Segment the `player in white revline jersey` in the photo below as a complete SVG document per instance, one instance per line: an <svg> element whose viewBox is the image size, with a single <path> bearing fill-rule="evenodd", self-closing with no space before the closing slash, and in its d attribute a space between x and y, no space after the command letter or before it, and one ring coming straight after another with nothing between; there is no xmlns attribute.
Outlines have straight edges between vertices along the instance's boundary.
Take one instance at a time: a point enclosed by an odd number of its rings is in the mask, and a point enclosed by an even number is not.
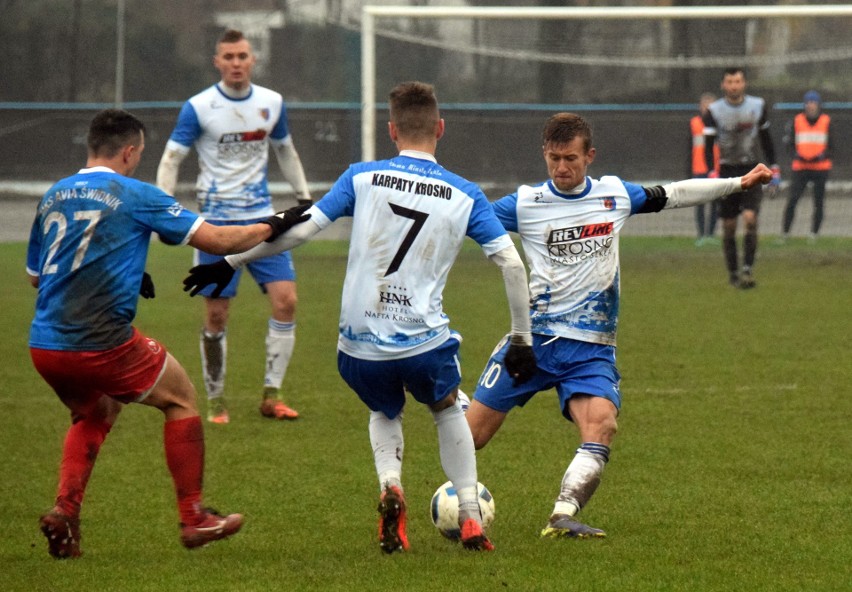
<svg viewBox="0 0 852 592"><path fill-rule="evenodd" d="M506 371L506 342L499 343L481 376L467 415L477 450L485 446L501 426L511 408L522 406L539 391L555 388L563 416L578 427L581 443L564 475L553 512L541 534L545 537L604 537L604 531L580 523L574 516L589 500L599 483L617 427L616 419L621 405L620 376L615 364L615 348L619 301L619 265L618 234L630 215L700 204L771 180L771 170L761 163L742 177L721 179L693 179L652 187L643 187L608 175L596 180L585 175L595 156L590 126L579 115L559 112L547 121L542 136L543 154L550 179L537 185L525 185L492 205L505 229L519 233L530 270L531 326L537 369L532 379L520 385Z"/></svg>
<svg viewBox="0 0 852 592"><path fill-rule="evenodd" d="M218 40L213 63L222 76L221 81L189 99L182 108L175 128L168 141L157 172L157 185L167 193L174 194L180 164L194 145L198 155L200 171L196 183L198 206L203 217L212 224L251 223L274 213L267 181L267 170L271 146L286 180L295 188L300 204L311 204L311 199L302 165L288 128L285 105L279 93L251 83L251 75L255 60L250 43L238 30L226 30ZM299 413L279 399L279 392L294 348L295 336L295 312L297 299L294 267L289 253L281 253L251 264L248 268L253 278L269 298L271 310L266 341L266 360L261 415L276 419L296 419ZM230 420L224 397L227 347L226 331L230 299L237 295L238 273L230 285L215 298L205 293L206 314L200 342L204 380L208 398L208 421L221 424ZM220 258L196 251L196 262L209 263Z"/></svg>
<svg viewBox="0 0 852 592"><path fill-rule="evenodd" d="M343 378L371 410L369 430L381 492L379 531L380 547L387 553L408 548L405 504L401 479L403 447L402 413L407 389L417 401L429 406L436 421L442 467L458 492L462 545L475 551L494 548L482 530L477 494L477 473L473 439L457 396L460 374L458 358L459 342L442 310L442 291L465 236L472 237L502 270L511 313L512 324L506 366L520 383L535 372L535 361L530 344L529 295L523 262L479 187L438 165L434 155L444 127L432 85L412 81L396 86L389 95L390 113L389 134L400 155L385 161L355 163L336 181L331 190L308 211L312 219L268 248L248 250L245 257L224 259L221 263L193 268L184 283L191 294L210 283L225 284L235 268L258 257L297 246L341 216L354 217L343 290L338 339L338 368Z"/></svg>

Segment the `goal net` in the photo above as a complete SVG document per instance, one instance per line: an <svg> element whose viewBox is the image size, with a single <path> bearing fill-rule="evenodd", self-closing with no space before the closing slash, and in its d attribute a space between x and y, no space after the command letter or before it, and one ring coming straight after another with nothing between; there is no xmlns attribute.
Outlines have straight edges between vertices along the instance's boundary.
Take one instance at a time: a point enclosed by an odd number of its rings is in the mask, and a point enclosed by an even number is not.
<svg viewBox="0 0 852 592"><path fill-rule="evenodd" d="M490 197L498 197L520 183L538 181L547 175L541 157L539 135L544 120L555 111L577 111L593 125L598 156L589 173L595 176L611 173L642 184L689 177L689 120L696 112L701 93L718 92L723 70L733 65L745 68L749 82L748 92L767 99L772 135L787 186L790 162L784 145L785 128L802 107L803 92L816 88L824 97L824 109L832 115L837 156L829 193L832 210L842 207L847 219L827 215L823 226L837 225L836 231L847 236L852 225L852 208L844 201L852 174L840 139L852 128L850 60L852 56L852 5L665 7L440 7L368 5L362 9L362 158L385 157L394 150L385 138L386 91L399 81L417 79L435 83L448 129L440 148L441 161L485 187ZM675 216L657 216L651 232L692 234L691 212L680 212ZM783 200L765 206L762 223L767 232L778 233ZM810 217L809 192L800 205L794 232L806 233Z"/></svg>

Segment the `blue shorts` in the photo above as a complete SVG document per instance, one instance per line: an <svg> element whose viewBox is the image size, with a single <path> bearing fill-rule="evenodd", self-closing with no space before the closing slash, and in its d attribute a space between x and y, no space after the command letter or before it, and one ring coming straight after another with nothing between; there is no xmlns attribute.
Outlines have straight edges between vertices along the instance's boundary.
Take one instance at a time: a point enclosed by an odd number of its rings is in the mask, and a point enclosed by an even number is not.
<svg viewBox="0 0 852 592"><path fill-rule="evenodd" d="M296 277L295 270L290 252L287 251L252 262L244 266L249 272L262 291L266 293L265 284L277 281L295 281ZM236 270L232 279L222 292L219 297L224 298L234 298L237 293L237 288L243 269ZM224 257L210 254L196 249L194 259L194 265L215 263ZM230 225L248 225L257 223L261 219L242 221L207 221L211 224L219 226ZM209 297L216 286L211 284L199 292L202 296Z"/></svg>
<svg viewBox="0 0 852 592"><path fill-rule="evenodd" d="M621 396L619 388L620 375L615 365L615 347L553 336L533 334L533 346L537 359L538 371L532 379L515 387L512 379L503 369L503 362L508 346L506 338L498 344L479 380L474 395L474 399L497 411L506 412L517 406L523 406L538 392L555 387L563 415L570 420L567 403L574 394L582 394L606 398L620 410Z"/></svg>
<svg viewBox="0 0 852 592"><path fill-rule="evenodd" d="M340 375L371 410L383 412L388 418L393 419L401 412L405 403L405 390L409 391L418 402L428 405L441 401L459 385L461 378L460 364L458 354L460 341L452 336L435 349L418 355L400 359L375 361L356 358L338 351L338 367Z"/></svg>

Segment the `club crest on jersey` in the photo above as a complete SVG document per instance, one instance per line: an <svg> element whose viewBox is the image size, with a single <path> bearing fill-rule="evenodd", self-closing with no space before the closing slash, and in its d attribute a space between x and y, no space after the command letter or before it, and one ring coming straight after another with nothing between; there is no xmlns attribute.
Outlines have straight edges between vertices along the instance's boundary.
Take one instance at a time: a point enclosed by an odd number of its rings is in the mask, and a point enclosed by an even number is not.
<svg viewBox="0 0 852 592"><path fill-rule="evenodd" d="M268 121L270 116L270 110L267 108L263 108L259 110L260 114L264 121Z"/></svg>
<svg viewBox="0 0 852 592"><path fill-rule="evenodd" d="M182 205L178 203L174 203L168 207L167 212L174 217L178 217L183 210L184 209Z"/></svg>
<svg viewBox="0 0 852 592"><path fill-rule="evenodd" d="M603 207L608 210L616 210L616 200L612 197L603 197L602 200Z"/></svg>

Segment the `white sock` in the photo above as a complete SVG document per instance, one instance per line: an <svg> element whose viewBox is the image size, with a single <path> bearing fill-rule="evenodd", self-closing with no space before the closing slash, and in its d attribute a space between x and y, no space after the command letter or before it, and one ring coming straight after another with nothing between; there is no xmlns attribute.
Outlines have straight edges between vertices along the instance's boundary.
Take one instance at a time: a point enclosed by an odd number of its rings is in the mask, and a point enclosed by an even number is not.
<svg viewBox="0 0 852 592"><path fill-rule="evenodd" d="M459 499L459 510L460 522L463 518L470 517L481 520L477 493L477 469L473 437L458 399L454 405L438 412L432 412L437 428L440 455L442 466L447 477L453 484Z"/></svg>
<svg viewBox="0 0 852 592"><path fill-rule="evenodd" d="M224 388L224 382L226 371L227 343L226 330L219 333L210 333L203 328L200 337L200 345L203 377L208 399L214 399L222 396Z"/></svg>
<svg viewBox="0 0 852 592"><path fill-rule="evenodd" d="M280 389L294 349L295 339L295 322L280 322L270 318L268 325L268 334L266 338L266 366L264 380L264 388Z"/></svg>
<svg viewBox="0 0 852 592"><path fill-rule="evenodd" d="M369 431L380 488L382 490L389 485L401 486L401 475L404 444L402 425L402 413L394 419L389 419L384 413L373 411L370 416L369 425Z"/></svg>
<svg viewBox="0 0 852 592"><path fill-rule="evenodd" d="M603 444L588 442L581 444L563 476L560 493L555 504L553 514L566 514L572 516L585 506L599 485L604 467L609 457L609 448Z"/></svg>

